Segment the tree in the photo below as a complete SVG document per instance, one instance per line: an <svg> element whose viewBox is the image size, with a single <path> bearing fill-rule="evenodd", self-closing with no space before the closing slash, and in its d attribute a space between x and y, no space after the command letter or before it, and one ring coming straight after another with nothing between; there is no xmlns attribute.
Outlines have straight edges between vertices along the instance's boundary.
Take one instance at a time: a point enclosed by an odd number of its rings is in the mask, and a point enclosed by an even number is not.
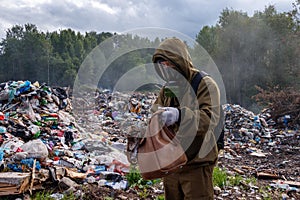
<svg viewBox="0 0 300 200"><path fill-rule="evenodd" d="M297 16L299 16L298 9L285 13L278 13L274 6L270 5L262 12L256 12L251 18L244 12L227 9L224 9L220 16L219 21L216 25L210 27L206 26L201 29L196 39L209 53L216 63L223 77L227 93L228 101L232 103L237 103L249 108L255 102L250 98L258 92L254 86L258 85L263 88L277 86L286 87L293 84L299 85L299 45L299 21ZM299 0L297 5L299 6Z"/></svg>
<svg viewBox="0 0 300 200"><path fill-rule="evenodd" d="M45 34L38 31L36 26L32 24L26 24L23 26L16 25L6 32L6 38L1 42L2 52L2 59L4 71L5 71L7 80L21 80L28 79L37 80L41 80L44 74L44 70L47 66L47 60L49 57L49 52L51 52L51 46L46 38Z"/></svg>

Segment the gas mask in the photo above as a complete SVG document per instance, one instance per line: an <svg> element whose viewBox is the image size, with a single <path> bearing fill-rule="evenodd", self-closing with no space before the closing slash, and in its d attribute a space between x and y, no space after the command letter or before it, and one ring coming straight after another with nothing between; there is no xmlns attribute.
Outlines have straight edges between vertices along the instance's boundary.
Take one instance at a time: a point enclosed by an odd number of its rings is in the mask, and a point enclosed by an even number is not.
<svg viewBox="0 0 300 200"><path fill-rule="evenodd" d="M180 78L182 78L182 75L176 70L174 65L170 64L170 62L168 61L162 60L164 59L159 59L155 64L155 68L160 77L167 82L178 81L179 81Z"/></svg>
<svg viewBox="0 0 300 200"><path fill-rule="evenodd" d="M155 64L155 68L158 74L162 79L166 81L164 89L164 92L165 96L170 97L177 97L181 95L182 95L183 85L182 86L183 80L185 80L183 75L175 69L175 67L171 62L163 60L164 59L159 59Z"/></svg>

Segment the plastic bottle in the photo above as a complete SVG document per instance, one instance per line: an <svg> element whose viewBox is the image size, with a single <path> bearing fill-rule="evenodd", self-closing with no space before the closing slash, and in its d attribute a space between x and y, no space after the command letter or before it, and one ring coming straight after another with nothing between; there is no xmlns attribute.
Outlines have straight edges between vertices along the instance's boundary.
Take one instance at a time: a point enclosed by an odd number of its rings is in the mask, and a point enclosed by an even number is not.
<svg viewBox="0 0 300 200"><path fill-rule="evenodd" d="M2 161L4 156L4 153L2 147L0 150L0 161Z"/></svg>
<svg viewBox="0 0 300 200"><path fill-rule="evenodd" d="M7 130L6 127L2 126L0 126L0 133L6 133Z"/></svg>
<svg viewBox="0 0 300 200"><path fill-rule="evenodd" d="M5 119L5 115L1 112L0 113L0 120L4 120Z"/></svg>
<svg viewBox="0 0 300 200"><path fill-rule="evenodd" d="M34 139L38 138L40 135L41 131L37 131L33 136Z"/></svg>
<svg viewBox="0 0 300 200"><path fill-rule="evenodd" d="M104 165L99 165L97 166L96 166L94 170L95 172L95 174L100 174L100 172L105 171L106 171L106 166Z"/></svg>
<svg viewBox="0 0 300 200"><path fill-rule="evenodd" d="M55 121L59 120L55 117L48 117L44 118L44 121Z"/></svg>

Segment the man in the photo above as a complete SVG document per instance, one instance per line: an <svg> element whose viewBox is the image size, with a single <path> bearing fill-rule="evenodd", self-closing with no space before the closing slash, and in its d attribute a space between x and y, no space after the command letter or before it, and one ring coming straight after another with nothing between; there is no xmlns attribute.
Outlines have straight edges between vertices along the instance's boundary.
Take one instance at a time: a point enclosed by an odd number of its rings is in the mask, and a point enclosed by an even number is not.
<svg viewBox="0 0 300 200"><path fill-rule="evenodd" d="M213 190L212 175L214 166L217 161L218 152L215 144L215 140L213 132L219 120L220 94L218 87L214 80L209 76L204 76L201 81L195 94L191 87L191 83L198 72L194 66L185 43L176 38L170 38L163 41L155 51L152 59L156 70L159 76L166 81L166 85L162 87L158 96L151 110L155 112L160 109L165 111L161 114L166 126L175 130L188 158L188 163L177 172L169 175L163 178L166 200L180 200L213 199Z"/></svg>

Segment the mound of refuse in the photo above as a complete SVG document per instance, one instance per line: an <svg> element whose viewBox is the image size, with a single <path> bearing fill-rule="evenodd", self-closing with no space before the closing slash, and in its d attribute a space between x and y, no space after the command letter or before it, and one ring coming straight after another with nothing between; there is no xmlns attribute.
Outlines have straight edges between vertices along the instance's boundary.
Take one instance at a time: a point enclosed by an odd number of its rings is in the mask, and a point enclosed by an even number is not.
<svg viewBox="0 0 300 200"><path fill-rule="evenodd" d="M82 185L88 184L93 192L85 194L95 199L102 192L107 195L125 199L128 197L138 199L139 195L130 188L126 177L131 167L126 156L127 138L129 134L138 134L145 128L147 120L151 116L150 108L156 97L156 93L123 93L97 89L93 92L87 92L77 97L72 96L70 88L64 87L51 87L43 83L24 81L8 81L0 84L0 196L26 193L45 188L53 184L62 191L74 192L82 196L84 191L78 188ZM284 186L284 191L288 196L295 198L299 197L300 177L300 170L299 166L300 156L299 147L300 133L297 128L288 126L291 117L285 114L280 121L274 121L268 109L264 109L261 113L255 114L239 105L231 104L224 104L223 108L225 115L224 131L225 135L225 148L219 154L218 167L226 168L228 172L232 174L236 173L246 177L254 177L263 180L271 180L271 182L264 183L277 190ZM256 199L263 199L265 194L260 194L257 186L244 184L239 187L235 186L215 189L217 199L238 199L246 196ZM160 184L159 188L152 187L149 199L155 199L164 192ZM53 198L60 199L64 192L53 194Z"/></svg>
<svg viewBox="0 0 300 200"><path fill-rule="evenodd" d="M126 136L120 128L120 121L126 118L134 122L142 118L134 112L130 113L121 113L117 110L110 112L113 109L118 109L103 104L109 103L107 93L99 93L97 97L91 96L91 98L97 100L95 106L85 110L84 116L90 118L86 121L82 116L77 116L73 115L72 110L71 98L69 94L69 88L55 87L51 87L46 84L32 83L29 81L11 81L0 84L0 160L1 164L0 183L6 186L0 188L0 195L16 194L41 188L48 181L57 183L67 189L74 188L79 183L97 183L103 185L110 186L116 189L124 189L128 187L127 181L123 179L123 175L129 171L129 164L124 153L126 145Z"/></svg>

